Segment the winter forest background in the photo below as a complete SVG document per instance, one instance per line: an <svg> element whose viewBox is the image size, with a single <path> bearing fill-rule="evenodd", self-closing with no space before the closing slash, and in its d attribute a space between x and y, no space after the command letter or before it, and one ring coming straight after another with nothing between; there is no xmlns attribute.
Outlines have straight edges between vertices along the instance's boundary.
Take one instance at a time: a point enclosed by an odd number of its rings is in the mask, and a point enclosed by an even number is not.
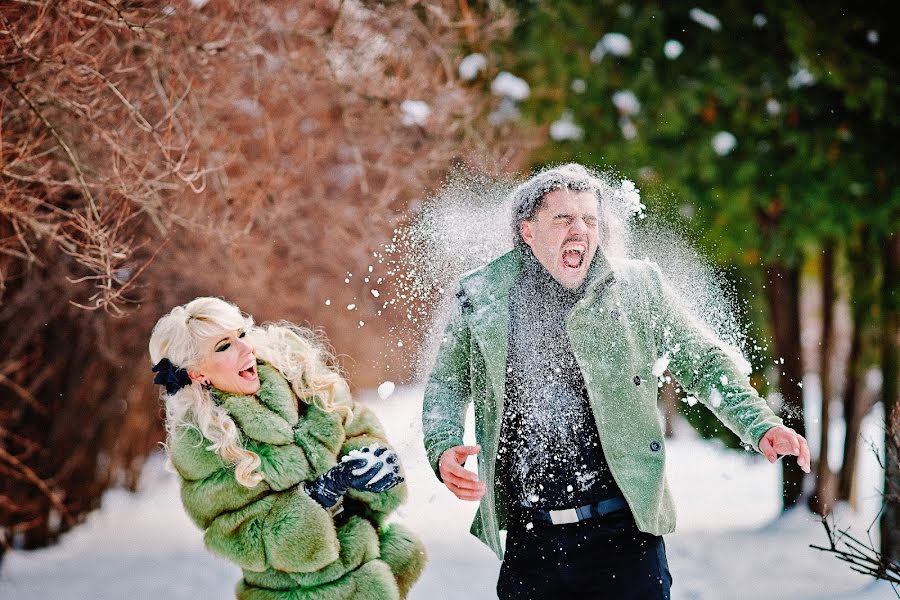
<svg viewBox="0 0 900 600"><path fill-rule="evenodd" d="M381 412L415 483L404 517L426 537L432 562L414 597L489 598L498 563L466 533L471 507L452 502L419 457L417 368L445 290L416 280L431 257L410 228L464 190L473 214L493 214L498 191L540 166L575 160L634 181L663 244L689 242L739 299L737 315L751 347L754 385L813 446L814 474L805 477L791 460L773 466L744 452L700 405L690 406L664 386L660 405L673 451L672 481L683 522L669 544L677 598L751 597L751 590L789 591L801 598L895 597L900 576L900 414L898 400L900 205L896 156L899 40L886 20L890 3L417 1L155 1L1 0L0 5L0 515L0 596L17 598L226 597L238 574L203 552L199 534L181 513L172 476L161 467L162 413L146 350L151 325L170 307L202 294L228 297L259 320L286 319L324 329L358 395ZM464 240L507 227L507 222L472 218L456 224ZM127 558L119 570L99 568L114 556ZM431 283L453 284L440 268Z"/></svg>

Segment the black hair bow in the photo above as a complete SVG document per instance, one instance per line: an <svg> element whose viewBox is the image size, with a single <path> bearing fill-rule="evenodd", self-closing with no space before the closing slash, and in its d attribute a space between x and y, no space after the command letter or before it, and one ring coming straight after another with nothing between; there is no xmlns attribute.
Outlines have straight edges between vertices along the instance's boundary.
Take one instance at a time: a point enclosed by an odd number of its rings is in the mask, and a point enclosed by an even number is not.
<svg viewBox="0 0 900 600"><path fill-rule="evenodd" d="M168 394L173 395L182 388L193 383L185 369L177 367L166 358L162 358L151 370L156 374L153 381L156 384L164 385Z"/></svg>

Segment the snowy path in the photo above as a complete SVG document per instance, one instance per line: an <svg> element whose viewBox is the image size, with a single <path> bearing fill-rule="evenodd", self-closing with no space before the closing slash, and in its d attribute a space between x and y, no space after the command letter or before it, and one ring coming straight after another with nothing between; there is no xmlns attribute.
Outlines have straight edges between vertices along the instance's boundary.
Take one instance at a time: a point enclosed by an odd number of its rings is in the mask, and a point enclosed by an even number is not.
<svg viewBox="0 0 900 600"><path fill-rule="evenodd" d="M679 511L679 532L666 537L675 600L718 600L772 597L811 600L870 600L895 597L888 586L873 585L870 579L849 570L844 563L808 547L809 543L825 544L825 535L815 516L801 510L778 519L780 469L762 460L695 439L688 431L679 431L679 436L668 444L669 474ZM201 535L181 510L175 478L163 469L161 457L155 456L148 465L138 495L115 490L106 493L102 509L89 516L87 523L66 535L58 546L38 551L8 553L0 573L0 598L7 600L133 600L228 599L239 576L238 569L204 551ZM482 600L492 598L500 561L466 531L476 506L457 501L434 477L425 461L418 415L421 399L421 388L400 388L384 402L373 393L363 396L380 415L408 470L411 498L397 516L421 534L431 556L426 572L411 594L411 600ZM860 536L877 509L880 471L873 455L861 447L860 513L840 510L839 525L851 525ZM878 416L868 417L864 438L880 439Z"/></svg>

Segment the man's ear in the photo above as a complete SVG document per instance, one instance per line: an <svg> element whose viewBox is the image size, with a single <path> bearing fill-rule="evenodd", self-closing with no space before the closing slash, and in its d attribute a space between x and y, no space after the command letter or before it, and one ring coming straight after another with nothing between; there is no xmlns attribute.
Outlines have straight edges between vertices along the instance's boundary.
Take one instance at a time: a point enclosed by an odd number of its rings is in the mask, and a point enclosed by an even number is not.
<svg viewBox="0 0 900 600"><path fill-rule="evenodd" d="M532 223L527 220L523 220L520 224L520 231L523 241L530 246L533 246L534 234L532 227Z"/></svg>

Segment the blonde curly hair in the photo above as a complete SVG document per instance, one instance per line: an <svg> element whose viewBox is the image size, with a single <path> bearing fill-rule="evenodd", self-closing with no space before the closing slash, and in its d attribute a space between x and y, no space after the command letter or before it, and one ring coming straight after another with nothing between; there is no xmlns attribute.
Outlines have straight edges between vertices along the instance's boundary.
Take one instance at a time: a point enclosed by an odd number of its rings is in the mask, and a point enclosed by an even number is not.
<svg viewBox="0 0 900 600"><path fill-rule="evenodd" d="M174 365L187 370L197 369L203 359L201 340L240 330L246 332L247 339L254 345L257 358L272 365L286 378L298 399L328 412L340 412L346 426L352 418L352 403L348 385L335 366L333 356L314 332L288 322L273 323L255 326L252 317L241 312L237 306L222 299L213 297L199 297L181 306L177 306L158 320L151 334L149 345L151 362L155 365L164 358ZM166 428L169 438L181 434L184 428L196 428L210 443L207 449L216 453L227 463L233 465L237 482L247 487L255 487L265 476L259 470L261 462L257 455L243 447L239 429L225 409L215 403L210 391L195 381L172 394L162 393L166 414Z"/></svg>

